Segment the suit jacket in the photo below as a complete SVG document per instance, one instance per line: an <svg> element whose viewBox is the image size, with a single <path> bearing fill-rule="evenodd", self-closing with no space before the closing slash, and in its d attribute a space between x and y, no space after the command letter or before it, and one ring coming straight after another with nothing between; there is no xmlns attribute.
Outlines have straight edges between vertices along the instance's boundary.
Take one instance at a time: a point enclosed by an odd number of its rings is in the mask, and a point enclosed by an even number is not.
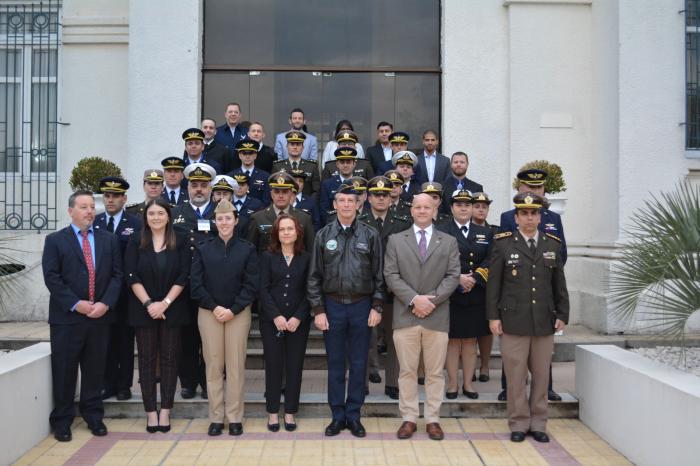
<svg viewBox="0 0 700 466"><path fill-rule="evenodd" d="M428 173L425 158L425 153L424 151L417 155L419 169L416 174L421 176L418 179L419 183L423 183L429 181L437 182L442 184L445 179L451 174L451 164L449 158L441 154L436 152L436 157L434 175L434 180L428 180Z"/></svg>
<svg viewBox="0 0 700 466"><path fill-rule="evenodd" d="M304 159L316 161L318 157L317 137L309 133L304 132L306 138L303 144L303 150L301 156ZM287 159L289 158L287 150L287 141L285 137L286 132L276 134L275 147L274 149L279 159Z"/></svg>
<svg viewBox="0 0 700 466"><path fill-rule="evenodd" d="M400 198L409 204L409 207L413 200L413 196L421 192L421 188L420 184L416 179L412 179L408 184L408 188L406 188L406 185L403 186L401 191Z"/></svg>
<svg viewBox="0 0 700 466"><path fill-rule="evenodd" d="M160 272L157 261L157 256L151 245L148 249L140 249L141 233L133 235L127 246L125 261L125 274L128 285L142 284L152 301L163 301L174 284L185 287L188 283L191 260L190 250L185 242L179 242L177 248L173 250L166 249L158 254L165 254L166 262L165 274ZM165 323L168 327L180 326L189 323L190 313L189 297L184 289L173 302L167 307ZM135 327L142 327L155 326L158 321L151 318L139 300L134 294L130 293L128 312L128 324Z"/></svg>
<svg viewBox="0 0 700 466"><path fill-rule="evenodd" d="M238 222L235 228L236 235L245 238L247 233L251 215L259 210L263 209L265 207L261 201L247 194L245 201L238 209ZM232 202L236 202L234 198Z"/></svg>
<svg viewBox="0 0 700 466"><path fill-rule="evenodd" d="M171 204L171 207L181 206L189 201L189 197L187 189L181 187L175 205ZM170 203L170 198L167 186L165 186L161 195L163 199Z"/></svg>
<svg viewBox="0 0 700 466"><path fill-rule="evenodd" d="M380 143L367 148L365 152L365 159L369 160L373 168L373 171L377 174L383 174L389 169L391 169L391 161L388 162L390 168L385 168L387 161L385 160L383 148Z"/></svg>
<svg viewBox="0 0 700 466"><path fill-rule="evenodd" d="M47 235L42 255L42 266L45 285L50 292L49 309L49 325L69 325L93 323L108 324L114 322L116 316L112 308L116 306L122 287L123 273L120 247L117 236L93 227L95 264L95 301L105 303L110 309L99 319L92 319L71 309L79 300L89 300L89 290L88 271L81 247L71 226Z"/></svg>
<svg viewBox="0 0 700 466"><path fill-rule="evenodd" d="M486 294L486 315L489 320L501 320L504 333L528 336L545 336L554 334L555 318L568 324L569 308L569 298L565 278L560 241L540 232L534 255L530 250L526 241L520 233L505 232L497 234L489 261L489 278Z"/></svg>
<svg viewBox="0 0 700 466"><path fill-rule="evenodd" d="M269 243L272 226L277 216L273 205L270 206L253 214L247 229L246 235L246 239L255 245L258 252L266 250ZM314 226L310 215L303 211L290 207L288 212L299 220L304 232L304 242L306 251L312 251L314 242Z"/></svg>
<svg viewBox="0 0 700 466"><path fill-rule="evenodd" d="M541 232L551 234L557 237L561 242L561 249L562 260L565 265L568 256L566 243L563 226L560 215L548 209L541 209L541 220L538 228ZM517 232L517 225L515 222L515 208L501 214L500 221L500 232Z"/></svg>
<svg viewBox="0 0 700 466"><path fill-rule="evenodd" d="M226 147L230 150L235 151L235 146L238 141L246 137L248 132L247 128L243 127L239 124L235 127L235 137L231 132L229 127L227 123L225 123L217 128L217 131L214 138L217 143L221 144Z"/></svg>
<svg viewBox="0 0 700 466"><path fill-rule="evenodd" d="M397 329L419 325L431 330L449 332L449 298L458 285L460 272L459 251L456 239L434 227L428 247L426 261L420 262L417 239L412 227L390 236L386 248L384 267L384 275L388 289L394 294L393 328ZM435 295L431 301L437 306L426 318L419 318L412 313L410 303L416 295Z"/></svg>
<svg viewBox="0 0 700 466"><path fill-rule="evenodd" d="M451 213L451 202L450 202L452 194L458 188L460 181L453 176L451 171L442 183L443 187L443 197L441 205L441 210L446 213ZM462 188L468 190L473 193L476 192L483 192L483 186L466 177L461 180Z"/></svg>
<svg viewBox="0 0 700 466"><path fill-rule="evenodd" d="M307 298L306 285L311 256L310 252L304 251L295 255L291 263L287 264L282 254L265 251L260 255L260 299L259 303L260 319L270 321L279 316L287 318L295 317L301 321L309 319L310 305Z"/></svg>
<svg viewBox="0 0 700 466"><path fill-rule="evenodd" d="M213 161L218 164L222 171L221 173L226 173L234 168L226 168L233 164L232 155L232 151L225 146L214 139L209 144L205 144L203 155L204 155L205 159ZM186 150L183 154L183 159L186 159L187 155Z"/></svg>

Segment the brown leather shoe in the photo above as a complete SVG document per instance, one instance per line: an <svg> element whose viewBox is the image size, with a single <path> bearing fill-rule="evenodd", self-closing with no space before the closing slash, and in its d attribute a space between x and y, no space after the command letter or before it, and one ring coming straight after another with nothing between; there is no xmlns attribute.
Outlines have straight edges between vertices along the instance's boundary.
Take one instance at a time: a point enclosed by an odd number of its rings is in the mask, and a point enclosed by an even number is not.
<svg viewBox="0 0 700 466"><path fill-rule="evenodd" d="M408 421L404 421L401 425L397 432L397 439L408 439L412 437L413 433L415 433L417 427L416 423Z"/></svg>
<svg viewBox="0 0 700 466"><path fill-rule="evenodd" d="M428 423L426 426L426 431L430 439L435 440L440 440L444 439L444 435L443 431L438 423Z"/></svg>

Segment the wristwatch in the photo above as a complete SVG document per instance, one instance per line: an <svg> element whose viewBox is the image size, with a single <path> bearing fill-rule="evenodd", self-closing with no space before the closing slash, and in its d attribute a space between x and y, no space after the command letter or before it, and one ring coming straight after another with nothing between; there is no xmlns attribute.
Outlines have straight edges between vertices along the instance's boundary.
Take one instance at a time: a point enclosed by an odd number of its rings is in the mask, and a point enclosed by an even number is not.
<svg viewBox="0 0 700 466"><path fill-rule="evenodd" d="M163 302L165 302L169 307L172 303L172 300L171 300L167 297L166 296L163 300Z"/></svg>

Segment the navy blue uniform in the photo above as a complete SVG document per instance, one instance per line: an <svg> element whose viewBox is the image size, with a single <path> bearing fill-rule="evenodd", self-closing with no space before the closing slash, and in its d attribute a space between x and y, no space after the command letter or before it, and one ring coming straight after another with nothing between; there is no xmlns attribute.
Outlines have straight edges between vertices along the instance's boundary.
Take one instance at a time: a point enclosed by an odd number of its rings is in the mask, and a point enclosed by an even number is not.
<svg viewBox="0 0 700 466"><path fill-rule="evenodd" d="M265 208L262 202L258 199L249 195L248 194L242 204L237 205L236 203L242 201L234 199L231 200L238 211L239 219L236 228L236 234L241 237L245 237L246 235L248 225L250 221L250 216L259 210Z"/></svg>
<svg viewBox="0 0 700 466"><path fill-rule="evenodd" d="M162 192L161 197L165 200L170 203L172 207L178 206L182 206L184 203L189 201L189 197L187 189L181 187L178 195L176 196L175 203L170 202L170 196L169 194L170 190L165 186Z"/></svg>
<svg viewBox="0 0 700 466"><path fill-rule="evenodd" d="M321 225L327 225L328 216L334 213L333 201L336 193L342 181L339 175L334 175L334 176L323 181L321 185L321 191L319 199L320 209L320 215Z"/></svg>
<svg viewBox="0 0 700 466"><path fill-rule="evenodd" d="M206 154L205 156L204 152L200 158L199 163L203 163L207 164L216 170L216 174L222 174L223 170L220 164L213 160L207 159ZM181 185L182 189L187 190L188 182L187 178L183 178ZM186 168L191 162L189 158L186 154L183 158Z"/></svg>
<svg viewBox="0 0 700 466"><path fill-rule="evenodd" d="M248 179L249 190L248 195L260 200L266 208L271 202L270 191L268 183L269 173L268 173L255 167L247 174L241 167L227 174L233 178L235 175L248 174L249 181Z"/></svg>
<svg viewBox="0 0 700 466"><path fill-rule="evenodd" d="M315 231L318 231L321 227L319 211L317 205L313 199L302 194L300 201L297 196L293 202L293 207L299 210L304 211L311 215Z"/></svg>
<svg viewBox="0 0 700 466"><path fill-rule="evenodd" d="M561 249L562 261L566 264L567 256L567 249L563 226L560 215L548 209L541 209L541 220L538 228L541 232L552 234L561 240ZM508 231L513 232L517 232L517 225L515 221L515 208L501 214L500 223L500 232L504 232Z"/></svg>

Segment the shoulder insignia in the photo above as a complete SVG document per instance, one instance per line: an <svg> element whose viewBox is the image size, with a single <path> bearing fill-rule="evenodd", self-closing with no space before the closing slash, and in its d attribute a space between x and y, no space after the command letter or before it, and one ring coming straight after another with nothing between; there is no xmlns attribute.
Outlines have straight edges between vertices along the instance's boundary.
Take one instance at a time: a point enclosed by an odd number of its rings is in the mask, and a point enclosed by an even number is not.
<svg viewBox="0 0 700 466"><path fill-rule="evenodd" d="M511 232L507 231L509 232L504 232L496 234L493 238L498 240L512 236L512 232Z"/></svg>
<svg viewBox="0 0 700 466"><path fill-rule="evenodd" d="M561 242L561 239L558 237L554 235L549 233L545 233L545 235L557 241L557 242Z"/></svg>

